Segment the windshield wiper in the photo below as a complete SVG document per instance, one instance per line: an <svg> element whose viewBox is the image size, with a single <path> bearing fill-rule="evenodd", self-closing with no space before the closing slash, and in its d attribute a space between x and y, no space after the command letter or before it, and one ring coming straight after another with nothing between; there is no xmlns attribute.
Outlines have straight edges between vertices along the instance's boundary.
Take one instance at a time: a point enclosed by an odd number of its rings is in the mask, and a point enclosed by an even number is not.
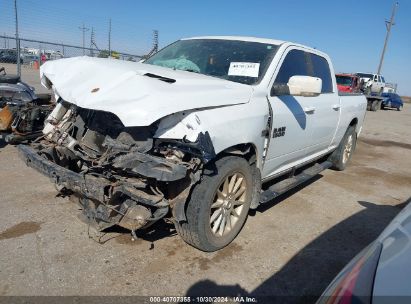
<svg viewBox="0 0 411 304"><path fill-rule="evenodd" d="M177 80L173 79L162 76L150 73L147 73L143 75L145 76L158 79L159 80L169 83L175 83L176 81Z"/></svg>
<svg viewBox="0 0 411 304"><path fill-rule="evenodd" d="M191 69L184 69L183 71L191 72L195 73L199 73L201 72Z"/></svg>

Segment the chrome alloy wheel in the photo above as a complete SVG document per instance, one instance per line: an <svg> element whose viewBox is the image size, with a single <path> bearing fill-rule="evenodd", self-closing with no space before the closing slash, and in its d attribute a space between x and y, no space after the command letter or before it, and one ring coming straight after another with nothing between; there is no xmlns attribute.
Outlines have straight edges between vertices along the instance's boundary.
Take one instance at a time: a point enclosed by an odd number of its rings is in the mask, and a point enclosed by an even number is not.
<svg viewBox="0 0 411 304"><path fill-rule="evenodd" d="M347 141L344 148L343 155L343 162L345 165L349 159L352 152L353 146L353 134L351 134L347 139Z"/></svg>
<svg viewBox="0 0 411 304"><path fill-rule="evenodd" d="M247 192L247 184L244 175L238 172L236 172L227 176L218 188L214 197L214 200L211 206L210 215L210 224L213 234L220 237L229 233L238 223L239 219L246 208L244 208L244 203L246 202Z"/></svg>

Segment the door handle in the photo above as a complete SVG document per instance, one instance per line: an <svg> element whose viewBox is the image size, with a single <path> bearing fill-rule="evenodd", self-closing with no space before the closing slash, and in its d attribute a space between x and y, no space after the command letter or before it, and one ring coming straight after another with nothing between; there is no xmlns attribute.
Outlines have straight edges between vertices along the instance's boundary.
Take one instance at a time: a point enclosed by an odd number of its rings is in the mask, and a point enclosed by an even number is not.
<svg viewBox="0 0 411 304"><path fill-rule="evenodd" d="M338 104L336 104L331 107L335 110L339 110L341 106Z"/></svg>
<svg viewBox="0 0 411 304"><path fill-rule="evenodd" d="M304 107L303 109L305 113L309 114L313 114L315 111L315 107Z"/></svg>

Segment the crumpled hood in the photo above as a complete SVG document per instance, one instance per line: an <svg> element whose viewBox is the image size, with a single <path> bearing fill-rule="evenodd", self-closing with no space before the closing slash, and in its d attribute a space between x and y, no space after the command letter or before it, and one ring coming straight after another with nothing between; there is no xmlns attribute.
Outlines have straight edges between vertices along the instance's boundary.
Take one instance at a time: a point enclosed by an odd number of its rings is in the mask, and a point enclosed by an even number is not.
<svg viewBox="0 0 411 304"><path fill-rule="evenodd" d="M249 101L253 90L251 86L224 80L190 72L174 70L167 68L140 63L110 59L83 57L76 57L46 62L40 69L40 76L44 86L49 87L48 79L53 85L55 92L64 100L84 108L106 111L116 114L121 120L125 126L146 126L165 116L178 112L200 108L217 107L245 103ZM144 76L148 73L175 80L174 83L166 82L154 77Z"/></svg>

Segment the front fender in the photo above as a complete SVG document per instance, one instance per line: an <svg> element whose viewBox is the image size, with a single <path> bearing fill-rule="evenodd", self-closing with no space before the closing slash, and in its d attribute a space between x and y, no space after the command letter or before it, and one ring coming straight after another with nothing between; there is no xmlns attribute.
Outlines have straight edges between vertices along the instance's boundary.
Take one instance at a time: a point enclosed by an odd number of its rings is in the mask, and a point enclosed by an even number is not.
<svg viewBox="0 0 411 304"><path fill-rule="evenodd" d="M261 159L265 138L261 132L266 128L268 116L267 102L256 102L248 104L241 104L230 106L189 111L176 113L168 116L160 120L159 125L154 137L158 139L167 139L182 140L186 142L196 142L199 135L208 132L216 155L228 148L242 144L251 144L255 147L257 159L257 167L261 169L262 159Z"/></svg>

